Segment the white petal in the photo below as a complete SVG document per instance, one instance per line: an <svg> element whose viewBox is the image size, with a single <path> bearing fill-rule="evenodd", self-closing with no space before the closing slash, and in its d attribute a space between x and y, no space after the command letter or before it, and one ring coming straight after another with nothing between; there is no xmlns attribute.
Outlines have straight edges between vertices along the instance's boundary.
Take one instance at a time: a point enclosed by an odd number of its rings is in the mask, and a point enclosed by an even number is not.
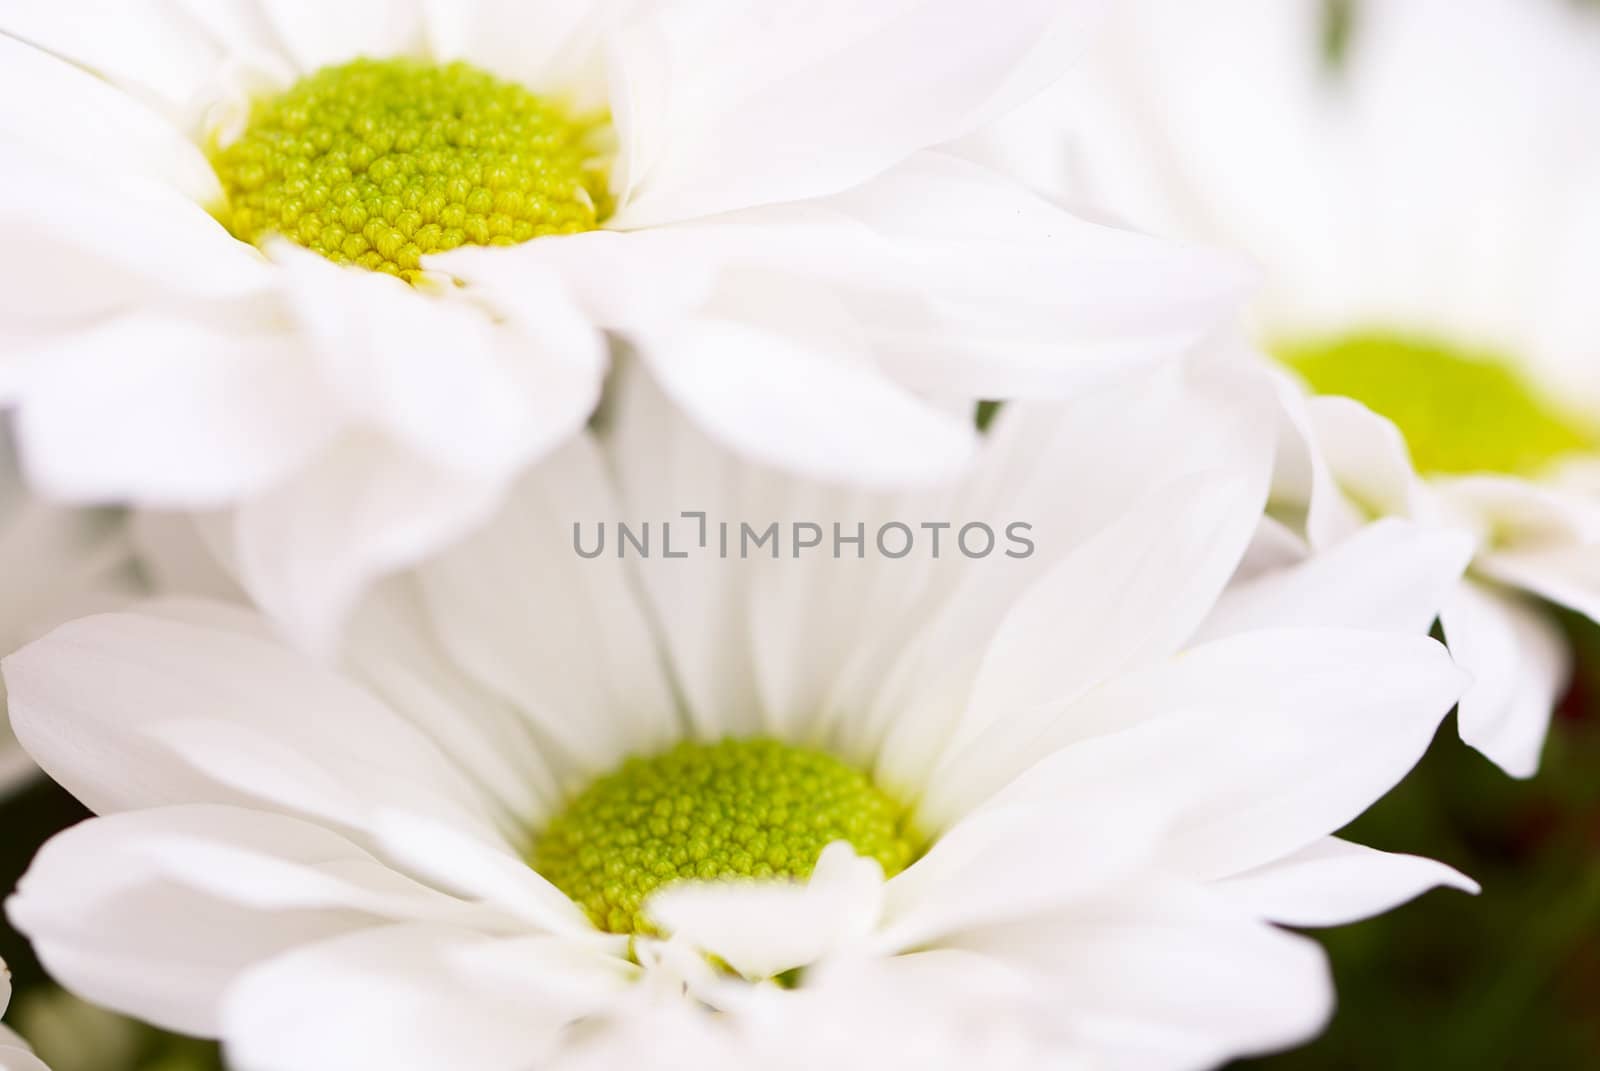
<svg viewBox="0 0 1600 1071"><path fill-rule="evenodd" d="M247 495L284 476L329 441L345 417L320 384L288 333L245 334L192 321L135 314L64 336L49 344L20 399L16 428L23 463L32 484L58 498L99 503L129 499L157 507L209 507Z"/></svg>
<svg viewBox="0 0 1600 1071"><path fill-rule="evenodd" d="M512 706L538 739L575 765L556 769L561 779L586 778L613 768L626 755L659 751L680 734L675 700L661 666L654 636L618 559L610 554L587 560L577 554L576 531L618 518L601 457L589 440L579 438L528 474L493 521L419 571L420 591L443 646L458 665Z"/></svg>
<svg viewBox="0 0 1600 1071"><path fill-rule="evenodd" d="M100 73L140 96L154 101L175 117L184 113L210 77L221 58L218 47L201 26L172 14L161 0L87 0L68 9L49 0L15 0L0 15L0 31L65 57L88 70Z"/></svg>
<svg viewBox="0 0 1600 1071"><path fill-rule="evenodd" d="M1302 1044L1322 1033L1334 1007L1334 993L1321 947L1307 939L1269 927L1220 933L1197 926L1175 935L1163 927L1143 938L1077 941L1069 951L1104 973L1099 983L1088 982L1096 1008L1076 1015L1078 1031L1098 1053L1103 1066L1159 1066L1212 1067L1236 1057L1263 1055Z"/></svg>
<svg viewBox="0 0 1600 1071"><path fill-rule="evenodd" d="M759 520L765 509L746 502L744 492L753 483L739 458L717 447L683 411L664 397L651 378L634 364L621 368L609 412L608 457L617 474L618 510L613 519L629 522L640 533L643 521L672 522L671 538L679 544L694 543L698 552L683 560L656 558L636 563L641 592L651 614L660 622L659 639L676 684L683 694L686 717L697 733L710 740L731 734L751 735L761 731L759 692L752 671L754 638L746 605L749 569L737 563L738 522ZM732 561L717 555L719 521L733 526ZM685 510L705 512L707 527L703 542L696 518L679 516ZM586 529L583 542L590 547L594 536ZM619 557L618 544L603 553Z"/></svg>
<svg viewBox="0 0 1600 1071"><path fill-rule="evenodd" d="M1060 1014L1051 1016L1052 996L1035 975L1003 957L958 948L937 947L897 956L828 963L808 972L800 989L784 992L757 990L739 1016L745 1026L737 1060L727 1066L835 1067L906 1066L928 1071L965 1071L974 1067L1050 1068L1054 1071L1090 1071Z"/></svg>
<svg viewBox="0 0 1600 1071"><path fill-rule="evenodd" d="M1478 572L1503 584L1520 589L1581 613L1600 623L1600 545L1591 541L1583 544L1548 547L1510 548L1481 555L1475 566Z"/></svg>
<svg viewBox="0 0 1600 1071"><path fill-rule="evenodd" d="M961 723L933 774L919 814L938 829L1008 782L1040 756L1077 737L1081 729L1072 722L1073 704L1081 695L1108 680L1174 654L1206 616L1248 545L1266 496L1265 466L1254 475L1222 472L1153 491L1149 501L1075 552L1026 593L1005 619L987 651Z"/></svg>
<svg viewBox="0 0 1600 1071"><path fill-rule="evenodd" d="M268 53L281 52L281 43L257 0L166 0L205 31L223 54L231 58L247 57L257 59Z"/></svg>
<svg viewBox="0 0 1600 1071"><path fill-rule="evenodd" d="M510 924L506 916L470 900L459 899L419 883L334 832L301 820L269 812L232 807L196 804L129 812L92 823L98 845L124 859L145 863L163 880L223 902L263 912L347 911L401 921L433 921L502 929ZM15 910L25 913L29 910L24 897Z"/></svg>
<svg viewBox="0 0 1600 1071"><path fill-rule="evenodd" d="M949 476L970 460L978 438L970 422L940 411L901 388L871 365L856 338L796 338L754 318L746 322L712 319L681 323L672 333L641 338L639 347L667 393L694 416L713 437L756 460L815 478L882 486L926 484Z"/></svg>
<svg viewBox="0 0 1600 1071"><path fill-rule="evenodd" d="M307 73L322 67L361 56L383 58L398 54L416 54L424 40L421 14L414 0L343 0L334 6L310 0L258 0L259 5L301 71Z"/></svg>
<svg viewBox="0 0 1600 1071"><path fill-rule="evenodd" d="M347 909L262 911L197 891L168 876L161 861L144 851L144 839L126 835L160 820L157 812L146 812L90 821L58 835L41 850L6 907L11 923L28 936L51 976L87 1000L183 1033L216 1036L217 1004L225 989L244 968L298 945L373 924L373 916ZM190 808L176 808L167 814L184 816ZM293 842L280 839L280 849Z"/></svg>
<svg viewBox="0 0 1600 1071"><path fill-rule="evenodd" d="M1084 220L982 168L945 154L920 153L861 186L819 204L882 241L881 250L839 257L835 283L882 366L916 389L992 398L1055 397L1156 360L1172 359L1231 321L1254 282L1253 271L1226 253L1162 241Z"/></svg>
<svg viewBox="0 0 1600 1071"><path fill-rule="evenodd" d="M440 60L465 60L543 95L553 96L582 111L605 108L605 73L600 48L602 35L613 21L617 4L610 2L576 4L563 0L420 0L432 56Z"/></svg>
<svg viewBox="0 0 1600 1071"><path fill-rule="evenodd" d="M233 629L141 614L113 614L74 621L4 660L13 728L42 767L92 809L101 813L166 804L270 800L284 808L317 815L347 830L360 830L378 809L419 810L476 830L487 825L479 797L421 734L356 687L269 639Z"/></svg>
<svg viewBox="0 0 1600 1071"><path fill-rule="evenodd" d="M439 269L478 282L504 275L511 284L537 267L559 275L598 323L625 334L650 357L652 345L676 346L672 331L686 319L731 321L813 349L821 373L834 374L825 357L887 377L913 391L960 397L1062 396L1155 361L1170 359L1235 313L1245 276L1228 258L1085 222L981 169L937 153L922 153L856 190L818 202L747 210L684 224L625 233L599 232L530 243L512 250L459 250L429 261Z"/></svg>
<svg viewBox="0 0 1600 1071"><path fill-rule="evenodd" d="M1348 68L1351 120L1357 136L1352 149L1362 164L1351 181L1366 197L1364 270L1356 273L1365 303L1382 323L1405 323L1442 337L1471 338L1518 352L1527 321L1543 312L1551 234L1569 227L1563 214L1568 190L1577 197L1596 141L1572 133L1596 128L1595 32L1588 13L1552 3L1525 5L1496 0L1463 6L1425 1L1378 7L1362 25Z"/></svg>
<svg viewBox="0 0 1600 1071"><path fill-rule="evenodd" d="M1470 582L1460 585L1441 615L1445 638L1455 659L1475 680L1460 702L1459 725L1462 738L1513 776L1528 777L1536 773L1552 712L1570 677L1572 656L1563 637L1544 611L1524 597L1480 583Z"/></svg>
<svg viewBox="0 0 1600 1071"><path fill-rule="evenodd" d="M682 225L622 234L594 234L538 244L513 257L550 263L568 279L600 322L629 331L700 309L721 285L746 283L753 269L775 278L788 293L803 285L826 291L876 364L914 389L986 397L1057 396L1153 361L1171 358L1234 313L1248 276L1224 254L1173 245L1084 221L998 177L947 155L922 152L858 189L817 202L743 211ZM736 288L726 318L804 328L818 313L781 315L793 304L766 308L758 321ZM440 260L456 271L482 275L491 262L479 252L467 250Z"/></svg>
<svg viewBox="0 0 1600 1071"><path fill-rule="evenodd" d="M1156 814L1131 800L1129 805L1094 813L1043 806L983 808L940 835L926 854L889 882L882 930L875 941L886 952L901 953L959 939L962 934L1036 918L1070 914L1074 905L1100 896L1136 875L1157 853L1164 830ZM1049 853L1037 850L1041 842L1051 845Z"/></svg>
<svg viewBox="0 0 1600 1071"><path fill-rule="evenodd" d="M1057 20L1081 21L1088 4L1020 0L975 20L965 0L897 0L867 9L845 0L779 4L730 12L680 3L647 10L619 41L613 93L621 141L631 151L618 167L623 204L613 225L628 229L835 192L878 173L919 149L958 137L1019 97L1018 66L1045 38L1054 48L1066 43Z"/></svg>
<svg viewBox="0 0 1600 1071"><path fill-rule="evenodd" d="M1240 587L1273 573L1291 569L1305 562L1309 555L1307 541L1289 526L1269 513L1262 521L1229 587Z"/></svg>
<svg viewBox="0 0 1600 1071"><path fill-rule="evenodd" d="M222 1016L228 1063L248 1071L294 1067L308 1071L339 1071L368 1066L404 1071L457 1067L496 1071L521 1071L546 1062L568 1025L604 1011L625 984L630 967L623 960L589 952L558 939L497 939L444 927L398 925L311 945L255 968L230 989Z"/></svg>
<svg viewBox="0 0 1600 1071"><path fill-rule="evenodd" d="M1177 365L1084 393L1065 404L1008 404L986 439L982 464L953 500L897 504L886 513L989 523L996 532L1016 530L1032 542L1023 550L1013 542L985 561L982 571L929 562L932 584L917 574L881 569L869 607L900 608L902 616L876 617L861 633L865 657L833 699L839 731L866 756L882 755L875 770L882 781L918 795L965 705L980 661L993 634L1029 586L1103 530L1144 506L1153 488L1178 486L1230 472L1263 471L1270 461L1272 426L1263 413L1259 379Z"/></svg>
<svg viewBox="0 0 1600 1071"><path fill-rule="evenodd" d="M214 601L204 596L191 597L183 592L147 599L130 608L130 616L164 619L208 630L236 633L242 636L276 645L280 640L268 621L242 598Z"/></svg>
<svg viewBox="0 0 1600 1071"><path fill-rule="evenodd" d="M440 889L451 890L455 895L493 907L508 916L523 920L524 929L574 938L624 955L628 937L597 933L582 909L530 866L509 844L467 834L447 823L414 813L391 810L374 817L374 842L386 858Z"/></svg>
<svg viewBox="0 0 1600 1071"><path fill-rule="evenodd" d="M693 1064L703 1071L734 1071L751 1066L746 1050L735 1042L721 1018L684 999L681 988L664 999L655 999L655 993L629 994L626 1006L608 1019L603 1030L578 1031L561 1053L558 1065L562 1071L615 1071L619 1068L648 1068L665 1053L692 1054ZM781 1066L781 1062L775 1059L770 1066ZM651 973L647 963L646 980ZM646 988L635 984L636 991Z"/></svg>
<svg viewBox="0 0 1600 1071"><path fill-rule="evenodd" d="M1308 1039L1324 1025L1334 1003L1326 962L1316 943L1251 919L1206 889L1163 882L1145 882L1112 891L1097 902L1076 906L1053 919L1043 917L971 936L962 946L1035 973L1037 990L1050 998L1035 1013L1050 1016L1035 1030L1058 1029L1095 1053L1094 1067L1214 1067L1233 1057L1264 1052Z"/></svg>
<svg viewBox="0 0 1600 1071"><path fill-rule="evenodd" d="M991 642L970 701L967 731L976 734L1003 719L1045 707L1060 707L1097 684L1137 666L1169 655L1188 639L1234 570L1254 528L1264 496L1263 471L1222 472L1157 489L1146 504L1073 553L1018 601Z"/></svg>
<svg viewBox="0 0 1600 1071"><path fill-rule="evenodd" d="M396 443L367 434L346 435L291 478L218 518L220 545L231 569L251 596L297 643L325 653L334 649L346 615L373 581L417 562L489 518L507 487L501 478L476 478L440 468L427 459L407 452Z"/></svg>
<svg viewBox="0 0 1600 1071"><path fill-rule="evenodd" d="M664 931L726 961L736 971L750 980L768 979L794 968L807 966L861 941L875 926L882 908L883 872L878 862L858 856L846 842L836 842L824 850L809 881L805 885L776 882L678 883L650 896L644 910Z"/></svg>
<svg viewBox="0 0 1600 1071"><path fill-rule="evenodd" d="M1335 396L1318 396L1308 400L1310 421L1316 449L1320 450L1340 493L1350 498L1361 509L1371 515L1397 514L1404 516L1412 513L1417 483L1403 437L1392 423L1351 399Z"/></svg>
<svg viewBox="0 0 1600 1071"><path fill-rule="evenodd" d="M1476 894L1479 885L1445 864L1417 856L1383 852L1331 836L1266 865L1225 879L1215 887L1234 902L1265 919L1284 925L1299 927L1337 926L1355 922L1386 912L1436 887L1449 887Z"/></svg>
<svg viewBox="0 0 1600 1071"><path fill-rule="evenodd" d="M1509 476L1483 474L1458 477L1433 477L1427 487L1436 494L1440 511L1481 527L1485 538L1487 561L1497 552L1518 553L1600 542L1600 499L1579 480L1569 487L1565 481L1565 472L1559 469L1550 478L1538 481ZM1574 458L1581 466L1583 455Z"/></svg>
<svg viewBox="0 0 1600 1071"><path fill-rule="evenodd" d="M1105 42L1093 51L1084 77L1069 77L1009 135L1018 145L1005 147L1043 189L1070 192L1156 233L1207 240L1248 253L1267 269L1268 311L1300 321L1339 309L1355 223L1338 194L1341 157L1324 127L1328 86L1318 55L1319 0L1219 0L1202 8L1176 0L1117 4Z"/></svg>
<svg viewBox="0 0 1600 1071"><path fill-rule="evenodd" d="M1589 357L1600 346L1595 321L1583 313L1587 304L1583 281L1600 273L1600 208L1584 195L1600 172L1600 153L1591 153L1586 164L1560 164L1547 170L1563 187L1548 203L1548 247L1541 247L1536 255L1543 270L1539 281L1528 280L1533 296L1524 311L1530 336L1518 352L1549 396L1566 400L1577 412L1600 412L1600 385ZM1564 137L1575 127L1564 118L1555 124ZM1582 95L1592 103L1600 94L1592 88ZM1501 265L1495 264L1497 276L1505 273ZM1592 130L1595 120L1587 120L1584 125ZM1561 100L1551 112L1570 102Z"/></svg>
<svg viewBox="0 0 1600 1071"><path fill-rule="evenodd" d="M1368 518L1360 504L1351 500L1340 486L1319 441L1318 422L1313 415L1314 407L1319 413L1325 404L1309 395L1306 386L1285 370L1263 363L1274 385L1279 407L1279 439L1270 510L1287 527L1314 549L1351 536Z"/></svg>
<svg viewBox="0 0 1600 1071"><path fill-rule="evenodd" d="M1228 587L1198 636L1204 640L1259 628L1282 627L1343 627L1425 634L1463 575L1476 547L1469 533L1389 517L1364 527L1354 535L1297 564L1267 572Z"/></svg>
<svg viewBox="0 0 1600 1071"><path fill-rule="evenodd" d="M882 523L911 523L950 515L948 491L897 497L781 477L717 447L664 398L646 375L622 375L607 425L619 472L624 518L637 538L648 522L656 550L647 561L627 552L644 585L696 732L705 737L759 733L815 741L832 727L852 735L843 749L863 762L871 762L873 730L859 727L863 710L910 634L920 628L940 592L924 586L930 570L949 569L957 559L954 531L943 535L942 565L929 555L928 532L920 533L923 549L910 559L886 564L873 543ZM790 546L812 533L820 541L810 550ZM860 555L842 540L855 540L859 529ZM841 543L834 557L835 524ZM766 531L765 547L752 540Z"/></svg>
<svg viewBox="0 0 1600 1071"><path fill-rule="evenodd" d="M563 797L548 764L521 713L479 684L451 659L435 630L413 575L406 574L378 586L361 604L349 623L339 662L398 713L426 732L436 745L465 771L470 780L526 825L536 826ZM478 730L470 735L460 731L464 719Z"/></svg>
<svg viewBox="0 0 1600 1071"><path fill-rule="evenodd" d="M1207 473L1259 473L1273 455L1273 403L1268 382L1253 366L1237 364L1237 346L1226 343L1197 351L1181 364L1164 366L1073 397L1065 403L1007 403L988 432L985 459L973 497L1027 518L1063 554L1142 504L1154 488L1174 485Z"/></svg>
<svg viewBox="0 0 1600 1071"><path fill-rule="evenodd" d="M551 280L523 275L519 279L517 316L498 318L480 304L462 299L452 289L437 295L423 294L384 274L339 267L286 241L272 247L293 299L292 310L316 346L319 371L353 415L435 465L476 477L506 479L540 453L580 429L596 403L605 356L602 339Z"/></svg>
<svg viewBox="0 0 1600 1071"><path fill-rule="evenodd" d="M803 203L728 213L693 222L629 232L603 230L553 237L508 248L466 247L430 258L428 265L476 284L497 283L508 304L515 304L516 294L542 274L560 279L598 325L626 334L673 322L687 314L703 311L719 284L740 284L752 269L767 277L782 275L807 285L830 284L838 279L869 280L896 272L892 246L858 222L825 204ZM761 307L804 329L808 321L786 305Z"/></svg>
<svg viewBox="0 0 1600 1071"><path fill-rule="evenodd" d="M140 176L166 185L199 205L215 203L223 194L216 175L199 148L166 118L84 70L8 36L0 35L0 90L9 100L38 102L34 107L12 106L0 113L0 138L13 139L30 152L44 152L62 165L96 173L112 160L119 174ZM81 16L86 24L93 17Z"/></svg>
<svg viewBox="0 0 1600 1071"><path fill-rule="evenodd" d="M140 319L169 320L172 313L152 307L164 303L183 303L197 321L208 314L221 318L235 335L261 315L254 306L232 300L264 294L273 276L255 249L235 239L197 203L170 188L131 175L113 183L97 172L83 173L18 152L0 173L0 223L6 228L9 254L0 270L0 308L7 331L21 337L7 346L19 348L33 336L48 332L96 330L85 325L125 313ZM188 304L200 299L228 299L215 306ZM38 212L38 204L62 205L63 211Z"/></svg>
<svg viewBox="0 0 1600 1071"><path fill-rule="evenodd" d="M1084 698L1065 718L1084 739L1040 761L996 797L998 803L1044 798L1085 808L1104 808L1106 796L1128 795L1167 809L1176 825L1164 858L1196 877L1213 879L1267 863L1338 830L1389 790L1418 760L1467 682L1440 645L1424 637L1327 629L1284 629L1242 634L1190 649L1164 667L1128 676Z"/></svg>
<svg viewBox="0 0 1600 1071"><path fill-rule="evenodd" d="M120 515L109 511L66 508L44 502L27 491L9 459L4 426L0 423L0 652L8 653L70 618L114 607L141 594L141 586L135 572L126 527Z"/></svg>

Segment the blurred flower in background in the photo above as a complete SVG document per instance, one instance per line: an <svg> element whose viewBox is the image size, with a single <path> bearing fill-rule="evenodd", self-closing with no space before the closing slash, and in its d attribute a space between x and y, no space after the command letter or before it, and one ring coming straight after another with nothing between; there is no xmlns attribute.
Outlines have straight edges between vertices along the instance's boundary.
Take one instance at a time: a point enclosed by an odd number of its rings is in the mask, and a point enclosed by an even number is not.
<svg viewBox="0 0 1600 1071"><path fill-rule="evenodd" d="M1298 472L1281 467L1273 512L1288 530L1288 556L1376 515L1397 513L1471 532L1480 547L1471 573L1441 625L1452 650L1479 678L1459 715L1461 735L1515 775L1533 774L1555 709L1542 775L1525 785L1507 781L1442 737L1418 771L1354 828L1373 843L1423 843L1485 884L1485 897L1471 902L1437 900L1326 937L1341 981L1341 1014L1323 1042L1267 1063L1287 1067L1577 1068L1600 1064L1600 780L1600 530L1600 303L1600 5L1559 0L1230 0L1204 4L1135 0L1118 5L1111 46L1086 70L976 142L971 150L1053 193L1163 234L1200 238L1247 252L1263 269L1263 291L1253 308L1254 330L1307 397L1289 446Z"/></svg>
<svg viewBox="0 0 1600 1071"><path fill-rule="evenodd" d="M1459 712L1462 736L1518 777L1534 773L1549 717L1570 672L1565 643L1540 599L1600 616L1600 316L1595 315L1594 282L1600 274L1600 19L1565 0L1402 0L1329 4L1321 0L1138 0L1119 5L1108 40L1088 68L999 128L977 150L1037 185L1163 234L1201 239L1249 254L1263 269L1263 292L1252 308L1256 337L1309 394L1294 423L1302 448L1285 451L1271 512L1308 553L1323 548L1372 516L1397 515L1459 528L1478 541L1473 569L1441 617L1445 640L1477 680Z"/></svg>

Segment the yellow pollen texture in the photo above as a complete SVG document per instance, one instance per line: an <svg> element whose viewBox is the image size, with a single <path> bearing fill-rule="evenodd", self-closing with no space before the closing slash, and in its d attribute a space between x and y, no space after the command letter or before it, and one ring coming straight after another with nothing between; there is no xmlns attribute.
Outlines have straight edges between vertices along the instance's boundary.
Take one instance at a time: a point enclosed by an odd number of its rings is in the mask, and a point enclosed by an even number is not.
<svg viewBox="0 0 1600 1071"><path fill-rule="evenodd" d="M647 897L660 887L682 879L807 878L826 845L843 839L861 855L877 859L889 876L911 863L915 847L905 832L905 810L883 794L866 775L826 753L764 738L724 740L713 744L686 742L655 757L629 759L616 771L595 780L554 819L533 846L532 866L585 909L596 926L615 933L649 934L653 932L641 909Z"/></svg>
<svg viewBox="0 0 1600 1071"><path fill-rule="evenodd" d="M422 256L470 245L511 245L541 236L578 233L596 228L604 189L592 146L596 124L575 121L558 106L463 62L440 65L410 59L358 60L313 72L281 95L256 102L243 135L210 155L227 198L217 214L238 239L257 244L272 233L281 235L333 260L416 280Z"/></svg>

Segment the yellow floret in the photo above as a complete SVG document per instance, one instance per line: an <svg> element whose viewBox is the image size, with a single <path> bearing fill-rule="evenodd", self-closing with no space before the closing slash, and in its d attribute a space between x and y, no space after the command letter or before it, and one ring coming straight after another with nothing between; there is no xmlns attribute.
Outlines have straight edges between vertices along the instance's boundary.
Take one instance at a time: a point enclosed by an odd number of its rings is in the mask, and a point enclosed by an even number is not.
<svg viewBox="0 0 1600 1071"><path fill-rule="evenodd" d="M438 65L410 59L358 60L313 72L281 95L257 102L242 137L211 155L227 198L218 215L237 238L257 245L270 234L279 234L336 261L415 279L423 256L467 245L514 244L541 236L579 233L597 227L605 193L594 150L595 123L576 121L558 106L465 63Z"/></svg>

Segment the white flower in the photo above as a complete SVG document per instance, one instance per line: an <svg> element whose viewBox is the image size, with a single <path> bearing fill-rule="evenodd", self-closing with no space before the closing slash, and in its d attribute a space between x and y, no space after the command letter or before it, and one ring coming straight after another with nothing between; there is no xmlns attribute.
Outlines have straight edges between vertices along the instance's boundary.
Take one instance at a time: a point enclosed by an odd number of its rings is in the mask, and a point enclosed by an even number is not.
<svg viewBox="0 0 1600 1071"><path fill-rule="evenodd" d="M25 488L16 467L7 423L0 419L0 652L9 653L65 620L108 607L140 593L121 519L108 511L66 508L40 501ZM37 771L32 762L17 744L4 717L6 692L0 681L0 800L32 778Z"/></svg>
<svg viewBox="0 0 1600 1071"><path fill-rule="evenodd" d="M872 1065L1191 1068L1307 1038L1327 1016L1332 995L1317 947L1270 924L1332 925L1381 911L1437 884L1472 885L1439 863L1374 851L1330 836L1390 787L1420 756L1463 683L1440 645L1420 634L1462 565L1455 541L1402 521L1383 522L1385 562L1437 580L1362 598L1347 572L1283 572L1224 591L1262 516L1272 455L1273 405L1263 377L1205 366L1102 387L1061 408L1006 408L968 479L943 491L887 495L827 487L760 468L715 446L639 378L626 377L602 447L575 439L526 476L498 519L447 554L381 585L356 616L337 670L285 649L247 612L192 601L72 622L4 662L20 736L44 768L101 815L47 844L8 908L55 978L88 999L178 1031L223 1038L229 1060L244 1071ZM653 530L651 557L592 551L593 524L620 521ZM740 557L741 524L763 535L775 521L781 541ZM670 877L764 876L741 884Z"/></svg>
<svg viewBox="0 0 1600 1071"><path fill-rule="evenodd" d="M1165 356L1227 315L1241 277L1226 261L1080 221L994 175L932 150L1047 85L1081 37L1091 0L1020 0L975 13L967 0L771 0L749 5L551 0L136 0L84 9L28 0L0 13L0 136L17 147L0 179L0 223L7 233L0 399L14 402L29 478L54 497L220 511L221 541L269 612L316 644L330 644L336 619L366 582L444 545L490 514L514 473L581 427L596 403L608 339L635 350L718 439L809 474L896 485L931 482L969 459L973 399L1062 393L1125 363ZM301 245L412 277L419 287L333 266Z"/></svg>
<svg viewBox="0 0 1600 1071"><path fill-rule="evenodd" d="M1251 255L1267 269L1264 293L1254 310L1259 341L1300 373L1314 397L1289 400L1299 444L1286 451L1274 507L1315 550L1372 515L1398 515L1461 528L1479 543L1470 576L1444 607L1441 623L1451 650L1476 679L1459 712L1462 735L1512 774L1535 771L1551 710L1567 679L1569 654L1536 596L1600 619L1600 323L1593 297L1600 259L1600 17L1562 0L1381 0L1353 5L1352 24L1327 24L1322 0L1234 0L1204 5L1165 0L1127 2L1094 70L1011 118L979 151L1045 188L1069 189L1159 233L1213 241Z"/></svg>
<svg viewBox="0 0 1600 1071"><path fill-rule="evenodd" d="M26 1042L8 1027L0 1024L0 1071L51 1071L35 1057ZM4 963L0 961L0 1013L4 1012L9 1004L11 995L11 983L10 974Z"/></svg>

